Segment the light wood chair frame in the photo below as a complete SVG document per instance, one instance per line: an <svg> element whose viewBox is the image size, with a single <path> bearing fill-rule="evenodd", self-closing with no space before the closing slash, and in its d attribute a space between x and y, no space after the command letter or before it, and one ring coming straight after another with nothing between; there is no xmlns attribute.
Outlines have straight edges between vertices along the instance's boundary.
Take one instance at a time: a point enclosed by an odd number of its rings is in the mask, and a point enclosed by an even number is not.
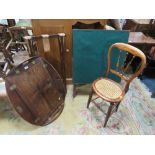
<svg viewBox="0 0 155 155"><path fill-rule="evenodd" d="M125 81L125 85L123 89L120 85L118 86L122 89L122 93L119 99L111 99L101 96L97 91L95 87L95 83L104 78L99 78L93 82L90 94L89 95L88 101L87 103L87 107L88 109L91 101L97 106L97 108L103 112L103 111L95 102L96 99L100 97L101 98L106 101L110 102L110 106L109 106L103 126L106 127L108 120L112 114L113 112L117 112L119 106L124 96L127 92L129 88L129 86L132 80L137 77L141 74L146 64L146 58L143 52L137 48L125 43L116 43L112 45L111 46L108 50L107 61L107 69L106 74L105 76L108 81L108 75L111 71L112 74L114 74L119 77ZM121 72L115 70L111 68L111 53L113 48L116 48L120 50L121 51L125 51L133 55L133 58L124 66L123 67ZM126 76L122 73L124 72L128 69L135 57L139 57L141 60L140 64L137 69L136 72L129 77ZM97 98L91 100L94 93L97 95ZM118 63L119 59L117 62ZM115 81L114 83L116 83Z"/></svg>

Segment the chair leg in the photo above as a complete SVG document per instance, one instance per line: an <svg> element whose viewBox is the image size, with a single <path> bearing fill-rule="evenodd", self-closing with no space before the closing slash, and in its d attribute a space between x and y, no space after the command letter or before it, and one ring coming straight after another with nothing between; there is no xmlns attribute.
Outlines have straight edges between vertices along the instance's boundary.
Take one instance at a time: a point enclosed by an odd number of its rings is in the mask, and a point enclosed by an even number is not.
<svg viewBox="0 0 155 155"><path fill-rule="evenodd" d="M93 95L93 89L91 89L91 91L89 95L89 98L87 104L87 108L89 108L90 102Z"/></svg>
<svg viewBox="0 0 155 155"><path fill-rule="evenodd" d="M116 111L117 113L120 103L120 101L116 106Z"/></svg>
<svg viewBox="0 0 155 155"><path fill-rule="evenodd" d="M112 111L113 105L111 102L107 113L106 116L104 124L104 127L106 127L107 123Z"/></svg>

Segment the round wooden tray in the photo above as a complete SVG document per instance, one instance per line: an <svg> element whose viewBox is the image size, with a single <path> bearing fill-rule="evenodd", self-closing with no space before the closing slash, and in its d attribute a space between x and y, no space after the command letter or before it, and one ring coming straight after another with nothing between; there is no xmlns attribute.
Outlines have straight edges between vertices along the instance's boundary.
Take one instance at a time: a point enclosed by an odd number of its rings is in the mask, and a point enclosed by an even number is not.
<svg viewBox="0 0 155 155"><path fill-rule="evenodd" d="M10 101L17 112L21 117L30 123L41 126L47 125L48 124L55 120L61 113L64 107L65 92L65 88L62 79L56 70L55 70L53 66L48 63L44 58L38 57L32 57L11 70L8 74L5 79L5 82L7 93L9 97Z"/></svg>

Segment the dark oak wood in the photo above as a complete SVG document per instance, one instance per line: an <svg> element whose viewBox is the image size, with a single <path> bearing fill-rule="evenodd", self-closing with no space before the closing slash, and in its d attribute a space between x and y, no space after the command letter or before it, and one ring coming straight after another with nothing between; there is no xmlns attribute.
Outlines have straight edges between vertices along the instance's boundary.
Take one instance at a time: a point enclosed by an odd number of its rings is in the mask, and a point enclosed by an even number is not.
<svg viewBox="0 0 155 155"><path fill-rule="evenodd" d="M17 25L16 24L15 19L7 19L8 25L9 27Z"/></svg>
<svg viewBox="0 0 155 155"><path fill-rule="evenodd" d="M152 38L143 34L142 32L130 32L129 37L128 43L132 45L144 45L147 46L145 45L149 46L148 45L152 46L155 45L155 39Z"/></svg>
<svg viewBox="0 0 155 155"><path fill-rule="evenodd" d="M133 32L142 32L146 35L148 36L155 37L155 25L154 21L155 21L154 19L138 20L127 19L124 26L123 27L124 30L129 30Z"/></svg>
<svg viewBox="0 0 155 155"><path fill-rule="evenodd" d="M129 44L130 44L142 50L143 51L147 58L147 64L143 72L140 77L142 80L143 75L151 75L152 77L154 70L152 67L152 62L154 61L155 57L155 55L151 54L153 49L155 45L155 38L153 38L149 36L147 36L141 32L130 32L129 39ZM137 63L138 65L139 61L140 60L136 59L135 60L132 64L132 68L134 71L137 67ZM127 60L131 57L129 54Z"/></svg>
<svg viewBox="0 0 155 155"><path fill-rule="evenodd" d="M61 113L64 107L65 91L64 85L62 80L61 78L55 69L44 59L40 57L33 57L11 70L5 78L5 82L7 93L12 104L15 109L20 116L27 121L35 125L43 126L48 124L55 120Z"/></svg>

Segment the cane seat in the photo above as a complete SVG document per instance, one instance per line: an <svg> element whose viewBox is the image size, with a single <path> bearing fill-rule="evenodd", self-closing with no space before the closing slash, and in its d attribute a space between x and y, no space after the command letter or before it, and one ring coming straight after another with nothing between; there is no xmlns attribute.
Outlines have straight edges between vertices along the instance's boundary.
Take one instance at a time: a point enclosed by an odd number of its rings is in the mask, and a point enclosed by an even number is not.
<svg viewBox="0 0 155 155"><path fill-rule="evenodd" d="M97 79L95 82L94 80L93 87L93 88L97 95L98 95L102 98L110 102L114 102L113 103L121 101L121 100L123 97L125 93L121 86L119 84L112 80L105 78L101 78Z"/></svg>

